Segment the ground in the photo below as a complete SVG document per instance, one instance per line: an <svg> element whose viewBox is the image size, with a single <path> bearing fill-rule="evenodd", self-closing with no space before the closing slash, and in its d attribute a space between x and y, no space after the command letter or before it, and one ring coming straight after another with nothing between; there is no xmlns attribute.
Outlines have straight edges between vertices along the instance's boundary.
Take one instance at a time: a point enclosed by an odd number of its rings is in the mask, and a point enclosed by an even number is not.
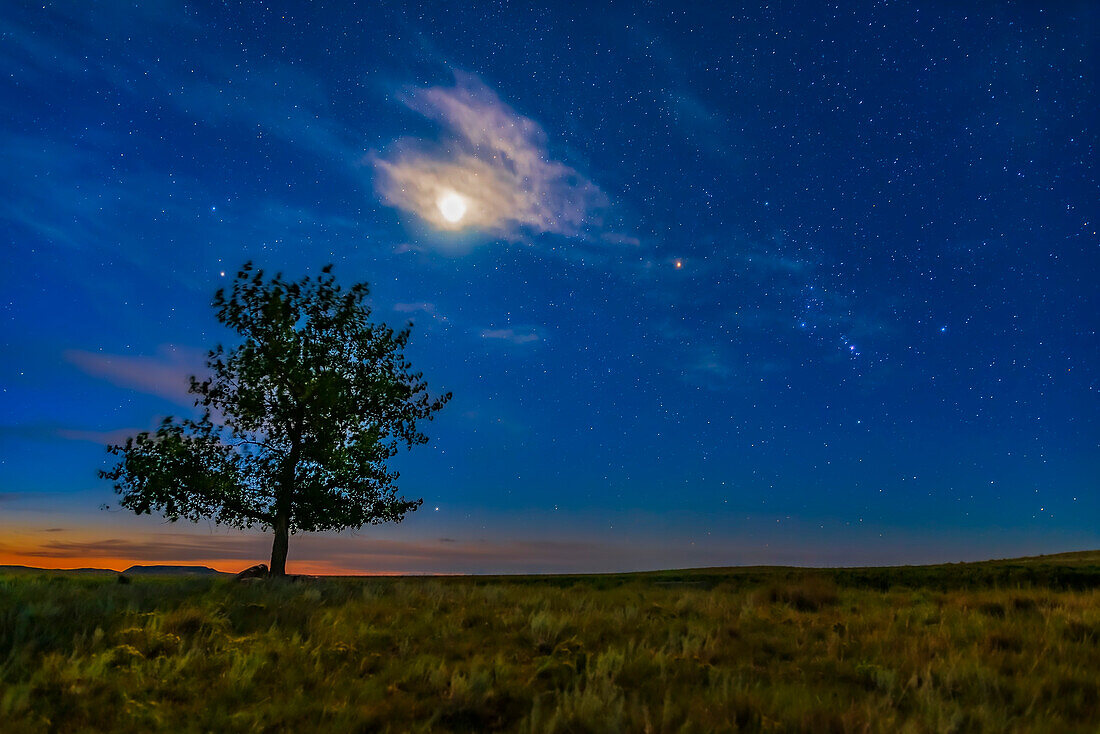
<svg viewBox="0 0 1100 734"><path fill-rule="evenodd" d="M998 562L927 567L818 570L755 568L565 577L333 578L241 583L222 578L142 577L122 584L112 575L0 570L0 717L5 732L78 731L403 731L660 732L777 731L833 732L1095 732L1100 712L1100 552Z"/></svg>

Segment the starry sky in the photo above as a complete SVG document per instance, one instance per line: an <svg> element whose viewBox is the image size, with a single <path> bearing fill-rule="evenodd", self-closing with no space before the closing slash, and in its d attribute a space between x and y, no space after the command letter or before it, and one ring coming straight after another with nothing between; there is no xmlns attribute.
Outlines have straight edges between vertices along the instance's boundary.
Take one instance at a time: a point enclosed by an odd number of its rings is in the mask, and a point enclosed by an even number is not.
<svg viewBox="0 0 1100 734"><path fill-rule="evenodd" d="M1100 392L1097 131L1098 7L1091 2L965 3L625 3L579 12L571 2L550 5L221 3L164 1L144 3L5 3L0 10L0 205L3 297L0 434L0 563L124 568L131 563L202 563L229 570L267 559L271 541L262 535L125 514L96 470L109 464L104 445L190 411L186 376L202 372L204 350L231 337L215 320L209 300L245 260L298 278L331 262L342 282L370 281L375 320L415 326L408 355L434 390L456 396L430 427L431 443L397 459L403 493L426 500L402 525L292 538L290 571L406 573L593 571L766 563L825 565L956 561L1100 547Z"/></svg>

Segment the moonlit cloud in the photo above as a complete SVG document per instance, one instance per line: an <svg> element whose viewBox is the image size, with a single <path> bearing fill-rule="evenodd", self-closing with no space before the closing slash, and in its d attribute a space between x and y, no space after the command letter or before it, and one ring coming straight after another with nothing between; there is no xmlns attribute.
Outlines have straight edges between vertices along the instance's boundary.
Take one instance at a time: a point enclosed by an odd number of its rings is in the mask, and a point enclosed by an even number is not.
<svg viewBox="0 0 1100 734"><path fill-rule="evenodd" d="M199 351L166 345L160 348L156 357L105 354L80 350L66 350L65 359L87 374L107 381L117 386L159 396L183 405L192 405L195 399L189 393L189 376L202 373L202 355Z"/></svg>
<svg viewBox="0 0 1100 734"><path fill-rule="evenodd" d="M598 186L570 166L549 157L546 132L534 121L515 112L475 76L457 71L455 86L412 90L401 99L409 108L441 124L440 140L400 139L386 154L373 157L378 192L384 203L413 214L441 230L475 229L510 240L522 239L525 234L549 233L570 237L582 236L599 225L597 213L608 201Z"/></svg>
<svg viewBox="0 0 1100 734"><path fill-rule="evenodd" d="M422 314L429 319L441 323L445 324L449 323L449 318L441 312L435 304L427 302L401 302L393 304L393 310L398 313L407 314L412 318Z"/></svg>
<svg viewBox="0 0 1100 734"><path fill-rule="evenodd" d="M71 429L64 428L57 431L57 437L67 440L87 442L101 445L109 445L124 444L127 438L131 437L144 430L155 430L155 426L145 428L124 428L107 431Z"/></svg>
<svg viewBox="0 0 1100 734"><path fill-rule="evenodd" d="M400 313L424 313L434 316L437 312L435 305L427 302L416 302L412 303L394 303L393 310Z"/></svg>
<svg viewBox="0 0 1100 734"><path fill-rule="evenodd" d="M532 330L521 331L510 328L503 329L486 329L481 331L480 336L485 339L499 340L509 342L518 345L537 342L542 340L538 333Z"/></svg>

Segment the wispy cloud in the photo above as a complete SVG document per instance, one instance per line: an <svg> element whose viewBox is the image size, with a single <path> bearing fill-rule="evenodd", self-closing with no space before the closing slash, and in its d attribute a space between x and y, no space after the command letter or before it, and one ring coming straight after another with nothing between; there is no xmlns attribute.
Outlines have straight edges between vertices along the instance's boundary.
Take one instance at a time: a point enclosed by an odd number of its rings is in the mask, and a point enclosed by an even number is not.
<svg viewBox="0 0 1100 734"><path fill-rule="evenodd" d="M209 558L213 555L229 559L247 559L263 555L264 543L260 537L220 537L213 541L209 538L196 536L189 537L176 534L174 539L149 540L107 539L84 541L46 541L35 547L17 549L21 555L30 557L86 559L117 558L130 558L136 561L169 561L182 562Z"/></svg>
<svg viewBox="0 0 1100 734"><path fill-rule="evenodd" d="M181 110L210 124L222 121L261 130L289 144L309 151L326 159L342 161L350 164L362 155L362 150L351 142L352 134L339 123L329 109L329 101L321 81L316 77L285 64L270 63L261 69L233 70L227 73L220 68L210 75L216 80L192 84L171 98Z"/></svg>
<svg viewBox="0 0 1100 734"><path fill-rule="evenodd" d="M715 381L726 382L732 373L731 368L721 356L714 350L704 350L696 361L689 366L688 371L691 374L707 376Z"/></svg>
<svg viewBox="0 0 1100 734"><path fill-rule="evenodd" d="M641 245L641 240L635 236L627 234L615 232L605 232L600 237L601 240L609 244L627 246L636 248Z"/></svg>
<svg viewBox="0 0 1100 734"><path fill-rule="evenodd" d="M393 307L394 311L401 313L414 313L421 312L433 315L437 312L434 304L426 302L416 302L414 303L396 303Z"/></svg>
<svg viewBox="0 0 1100 734"><path fill-rule="evenodd" d="M373 156L377 191L386 204L413 214L441 229L471 228L512 240L522 239L527 234L549 233L571 237L578 237L599 226L598 211L607 205L607 198L597 185L573 168L549 157L546 132L534 121L517 113L474 75L456 71L454 87L439 86L409 91L401 99L409 108L442 125L440 140L402 139L386 154ZM458 222L447 221L438 203L447 194L458 194L468 207Z"/></svg>
<svg viewBox="0 0 1100 734"><path fill-rule="evenodd" d="M57 430L56 435L67 440L94 443L100 445L112 445L123 444L127 438L134 436L142 431L150 429L126 428L104 431L62 428Z"/></svg>
<svg viewBox="0 0 1100 734"><path fill-rule="evenodd" d="M78 350L67 350L64 355L67 360L89 375L103 379L117 386L159 396L183 405L193 405L193 398L188 392L190 375L202 375L204 369L201 352L163 345L155 357L145 356L114 355ZM80 438L77 432L70 432L69 438Z"/></svg>
<svg viewBox="0 0 1100 734"><path fill-rule="evenodd" d="M446 323L449 319L439 311L438 307L432 303L424 302L402 303L394 304L393 309L395 312L407 314L423 314L435 320Z"/></svg>
<svg viewBox="0 0 1100 734"><path fill-rule="evenodd" d="M485 329L480 332L480 336L484 339L499 340L508 342L518 345L534 343L541 341L541 337L539 333L533 329L529 329L519 330L511 328L504 328L500 329Z"/></svg>
<svg viewBox="0 0 1100 734"><path fill-rule="evenodd" d="M125 439L142 431L156 430L155 424L140 428L135 427L104 430L93 428L81 428L62 424L55 421L38 421L32 422L0 425L0 439L10 439L52 443L60 440L86 442L102 445L123 443Z"/></svg>

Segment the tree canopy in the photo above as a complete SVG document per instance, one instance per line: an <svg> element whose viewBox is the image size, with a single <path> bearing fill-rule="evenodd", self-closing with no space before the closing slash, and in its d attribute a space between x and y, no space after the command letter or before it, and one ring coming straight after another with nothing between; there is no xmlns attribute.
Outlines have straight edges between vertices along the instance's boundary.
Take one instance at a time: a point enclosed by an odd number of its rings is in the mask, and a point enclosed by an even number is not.
<svg viewBox="0 0 1100 734"><path fill-rule="evenodd" d="M213 303L218 320L235 332L239 342L228 348L219 345L208 353L206 379L191 378L190 389L202 417L182 419L166 418L155 432L143 432L107 449L121 459L114 468L99 475L114 482L122 506L139 514L160 513L172 521L209 519L238 528L260 527L274 530L271 574L284 575L289 534L299 531L328 531L401 520L423 502L399 497L395 482L399 474L386 465L402 446L409 448L429 441L417 426L440 410L452 395L430 396L425 380L403 356L411 328L397 330L371 322L367 283L338 286L329 264L319 276L292 281L277 273L273 278L246 262L229 289L219 289Z"/></svg>

